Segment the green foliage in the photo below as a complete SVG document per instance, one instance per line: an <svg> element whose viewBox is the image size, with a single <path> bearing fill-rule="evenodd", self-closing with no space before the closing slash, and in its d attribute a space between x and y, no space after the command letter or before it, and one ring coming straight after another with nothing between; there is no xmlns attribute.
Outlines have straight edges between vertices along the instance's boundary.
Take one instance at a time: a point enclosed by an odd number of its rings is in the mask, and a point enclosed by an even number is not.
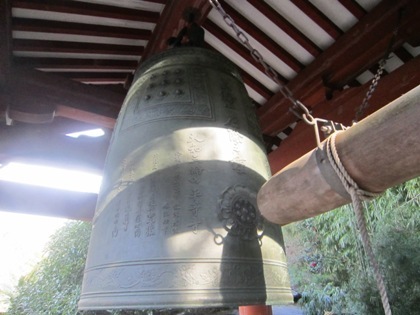
<svg viewBox="0 0 420 315"><path fill-rule="evenodd" d="M52 237L46 249L45 256L29 274L20 279L17 290L17 294L11 298L11 304L7 314L12 315L74 315L78 314L91 315L151 315L158 314L163 315L186 314L213 314L224 309L219 308L196 310L133 310L93 311L77 312L77 305L80 295L91 229L91 224L83 222L72 222L57 231Z"/></svg>
<svg viewBox="0 0 420 315"><path fill-rule="evenodd" d="M316 217L284 227L286 241L298 237L303 245L303 251L296 264L289 266L293 287L303 295L301 302L307 314L321 314L325 311L331 311L335 314L383 314L380 298L371 271L370 265L364 253L352 208L346 206ZM385 278L393 314L416 314L420 300L420 246L420 177L402 185L390 189L382 196L366 204L365 216L371 236L372 245Z"/></svg>
<svg viewBox="0 0 420 315"><path fill-rule="evenodd" d="M68 224L54 234L51 239L47 247L44 259L26 276L20 279L17 290L17 295L12 298L8 314L13 315L35 314L40 315L73 314L77 314L77 304L80 294L80 286L82 279L90 233L91 228L90 224L81 222L73 222Z"/></svg>
<svg viewBox="0 0 420 315"><path fill-rule="evenodd" d="M345 292L339 287L334 286L329 282L325 287L320 290L316 284L311 284L305 287L305 290L302 295L302 299L301 303L305 305L306 314L311 315L324 315L325 312L332 312L335 314L341 314L342 306L340 302L345 296Z"/></svg>
<svg viewBox="0 0 420 315"><path fill-rule="evenodd" d="M420 180L413 180L404 186L400 186L388 191L385 197L389 202L385 204L383 198L371 204L372 210L380 210L385 206L390 207L391 214L382 216L383 223L380 228L376 225L373 240L374 249L384 273L389 295L390 303L394 314L418 314L418 305L420 305L420 212ZM362 289L354 292L355 300L363 302L358 304L359 313L372 314L382 314L380 300L371 274L368 278L369 285L364 284L361 279L353 278L352 287Z"/></svg>

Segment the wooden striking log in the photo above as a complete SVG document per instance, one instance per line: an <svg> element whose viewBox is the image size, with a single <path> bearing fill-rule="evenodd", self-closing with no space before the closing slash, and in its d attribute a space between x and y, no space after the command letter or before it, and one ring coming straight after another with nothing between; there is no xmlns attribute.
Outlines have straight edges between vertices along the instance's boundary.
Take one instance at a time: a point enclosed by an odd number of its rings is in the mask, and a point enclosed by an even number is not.
<svg viewBox="0 0 420 315"><path fill-rule="evenodd" d="M420 108L420 85L347 130L338 134L336 138L336 148L342 163L349 174L362 189L373 192L379 192L420 175L420 143L419 132ZM333 170L325 152L325 142L322 142L322 148L313 150L287 166L272 177L261 189L258 194L258 205L261 212L268 220L283 225L318 215L350 202L350 198Z"/></svg>

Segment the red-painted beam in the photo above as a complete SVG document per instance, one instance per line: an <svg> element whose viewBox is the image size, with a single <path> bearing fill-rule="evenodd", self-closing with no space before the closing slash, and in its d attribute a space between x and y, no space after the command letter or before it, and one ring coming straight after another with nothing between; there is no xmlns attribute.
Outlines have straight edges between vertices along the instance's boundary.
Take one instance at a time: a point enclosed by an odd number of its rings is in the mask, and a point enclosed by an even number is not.
<svg viewBox="0 0 420 315"><path fill-rule="evenodd" d="M134 21L156 23L159 18L159 13L141 10L126 8L115 6L103 5L95 3L73 1L57 0L13 0L12 4L13 8L30 9L44 11L65 13L82 15L117 19Z"/></svg>
<svg viewBox="0 0 420 315"><path fill-rule="evenodd" d="M75 139L57 134L60 132L81 131L76 129L60 130L63 126L69 127L68 123L61 121L59 126L54 123L50 125L10 126L4 126L0 128L0 162L4 167L10 162L16 162L45 165L64 168L73 170L93 172L97 174L101 174L110 137L91 139L93 138L83 138ZM61 217L80 220L91 220L95 207L97 195L92 193L72 192L50 188L40 187L4 181L0 181L0 208L4 211Z"/></svg>
<svg viewBox="0 0 420 315"><path fill-rule="evenodd" d="M394 51L394 53L401 61L405 63L411 60L414 57L402 46L400 47Z"/></svg>
<svg viewBox="0 0 420 315"><path fill-rule="evenodd" d="M135 70L137 65L137 61L133 60L119 60L103 59L99 59L59 58L28 57L16 57L16 55L13 59L13 64L17 66L26 67L34 69L48 69L55 70L64 69L87 70L95 71L96 70Z"/></svg>
<svg viewBox="0 0 420 315"><path fill-rule="evenodd" d="M376 63L383 57L389 45L391 37L397 25L397 20L403 8L405 17L401 21L397 37L394 42L393 49L400 47L407 39L420 35L420 2L413 0L402 0L397 2L389 0L384 0L349 31L342 36L313 62L288 83L288 87L293 93L297 99L301 100L308 108L313 108L325 100L326 86L340 87L351 81L356 76ZM264 134L275 135L297 119L289 112L290 102L280 94L277 94L258 110L258 113Z"/></svg>
<svg viewBox="0 0 420 315"><path fill-rule="evenodd" d="M80 109L69 106L63 105L57 105L55 108L55 117L62 117L78 121L83 122L110 129L113 129L115 125L117 116L113 117L106 116L93 112L88 108L84 109Z"/></svg>
<svg viewBox="0 0 420 315"><path fill-rule="evenodd" d="M183 20L183 15L186 9L194 8L195 10L199 12L200 18L196 21L200 25L205 20L212 7L208 0L186 0L180 1L172 0L168 0L153 32L152 38L148 43L142 56L142 61L157 53L158 53L167 49L167 41L171 36L176 36L185 24Z"/></svg>
<svg viewBox="0 0 420 315"><path fill-rule="evenodd" d="M314 42L301 32L295 27L286 19L267 3L263 1L257 0L246 0L257 9L270 20L296 41L300 45L305 49L311 54L315 56L319 55L322 51Z"/></svg>
<svg viewBox="0 0 420 315"><path fill-rule="evenodd" d="M168 0L147 0L147 2L149 2L161 4L167 4Z"/></svg>
<svg viewBox="0 0 420 315"><path fill-rule="evenodd" d="M242 70L240 72L243 80L245 84L252 88L254 90L267 100L271 98L274 94L272 91L267 88L257 80L253 76Z"/></svg>
<svg viewBox="0 0 420 315"><path fill-rule="evenodd" d="M90 36L108 37L143 40L149 40L152 33L150 30L124 27L120 27L99 25L76 23L35 19L13 18L12 25L14 31L39 32L61 34L81 35Z"/></svg>
<svg viewBox="0 0 420 315"><path fill-rule="evenodd" d="M239 315L272 315L272 308L271 306L263 305L251 305L249 306L239 306Z"/></svg>
<svg viewBox="0 0 420 315"><path fill-rule="evenodd" d="M116 119L124 98L125 94L114 92L111 90L79 83L62 77L37 71L33 71L15 67L12 72L13 74L8 83L10 92L12 96L12 109L22 113L35 114L52 113L57 106L61 106L61 116L70 112L69 118L75 119L77 114L88 113L94 116L103 127L103 120ZM94 120L79 119L83 121L96 124ZM107 122L109 129L111 123ZM71 111L76 111L76 114Z"/></svg>
<svg viewBox="0 0 420 315"><path fill-rule="evenodd" d="M267 100L271 98L271 97L275 94L260 82L253 76L247 72L243 69L238 67L241 77L246 85L247 85L253 89ZM244 47L239 45L238 50L239 48L247 59L251 56L245 52ZM214 51L218 52L216 48L206 43L205 47ZM251 60L248 61L252 62Z"/></svg>
<svg viewBox="0 0 420 315"><path fill-rule="evenodd" d="M0 181L0 208L4 211L16 213L21 213L57 217L61 217L76 220L81 220L88 221L92 220L94 213L97 199L97 195L92 193L74 192L55 189L8 182L4 181Z"/></svg>
<svg viewBox="0 0 420 315"><path fill-rule="evenodd" d="M224 1L220 1L221 4L226 13L231 16L237 25L254 38L265 47L272 52L275 56L281 60L296 72L298 72L303 69L304 65L297 60L297 59L278 44L265 33L257 27L256 28L255 24L248 20L237 12L237 11Z"/></svg>
<svg viewBox="0 0 420 315"><path fill-rule="evenodd" d="M299 8L302 11L318 25L325 31L333 38L336 39L343 33L329 18L314 5L310 1L295 0L291 0L293 4Z"/></svg>
<svg viewBox="0 0 420 315"><path fill-rule="evenodd" d="M55 128L50 129L48 125L16 125L14 126L4 126L0 128L0 163L3 165L10 161L22 161L47 164L58 167L76 168L98 172L102 172L106 154L108 148L110 135L98 138L82 137L76 139L58 133L52 132Z"/></svg>
<svg viewBox="0 0 420 315"><path fill-rule="evenodd" d="M9 97L7 85L7 81L10 74L12 51L11 38L12 34L11 27L11 6L9 0L2 0L0 3L0 65L0 116L1 118L9 103Z"/></svg>
<svg viewBox="0 0 420 315"><path fill-rule="evenodd" d="M348 10L358 19L360 20L366 13L366 9L365 11L364 8L354 0L339 0L340 3Z"/></svg>
<svg viewBox="0 0 420 315"><path fill-rule="evenodd" d="M57 41L37 40L17 39L13 39L13 51L40 52L47 52L68 53L91 54L103 54L124 55L141 56L145 48L141 46L119 45L107 44L89 43L71 42Z"/></svg>
<svg viewBox="0 0 420 315"><path fill-rule="evenodd" d="M90 83L97 83L116 82L124 84L128 72L88 72L82 71L84 72L61 72L59 75L63 77L71 79L79 82Z"/></svg>
<svg viewBox="0 0 420 315"><path fill-rule="evenodd" d="M372 113L420 84L420 57L416 57L380 80L376 89L369 102L370 106L366 110L365 116ZM313 128L307 125L303 122L299 122L292 133L280 144L279 148L269 154L269 161L273 173L277 172L288 164L302 156L316 147L315 137ZM357 110L361 103L370 85L370 81L362 86L345 90L339 93L333 100L325 101L314 109L313 116L328 119L350 126Z"/></svg>
<svg viewBox="0 0 420 315"><path fill-rule="evenodd" d="M228 34L216 24L210 20L206 20L203 25L206 31L211 33L220 40L227 46L233 50L239 55L258 69L263 73L265 73L265 70L263 66L255 61L247 48L234 38ZM286 79L278 73L277 74L279 79L283 84L287 82L287 79Z"/></svg>

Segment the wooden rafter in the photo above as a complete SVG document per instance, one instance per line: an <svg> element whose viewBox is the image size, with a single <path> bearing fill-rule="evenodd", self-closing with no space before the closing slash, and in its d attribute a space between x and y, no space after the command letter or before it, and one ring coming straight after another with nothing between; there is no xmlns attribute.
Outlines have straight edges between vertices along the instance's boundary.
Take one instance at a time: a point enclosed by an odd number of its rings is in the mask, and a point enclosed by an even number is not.
<svg viewBox="0 0 420 315"><path fill-rule="evenodd" d="M369 103L370 105L366 110L365 114L369 115L415 87L420 83L420 57L417 57L381 79ZM312 127L307 125L303 122L299 122L291 135L282 142L278 149L269 154L270 165L273 173L278 171L290 163L311 150L316 147L314 132ZM342 123L346 125L351 125L351 121L354 117L356 111L360 105L371 83L369 82L360 87L344 90L331 101L325 101L314 109L313 116L327 119Z"/></svg>
<svg viewBox="0 0 420 315"><path fill-rule="evenodd" d="M414 57L402 46L400 47L394 51L394 53L399 59L405 63L411 60Z"/></svg>
<svg viewBox="0 0 420 315"><path fill-rule="evenodd" d="M107 18L154 23L156 23L159 18L159 13L155 12L125 8L114 6L103 5L85 2L58 0L13 0L13 8L39 10L53 12L65 13L83 15Z"/></svg>
<svg viewBox="0 0 420 315"><path fill-rule="evenodd" d="M168 1L166 0L147 0L147 2L149 2L161 4L167 4Z"/></svg>
<svg viewBox="0 0 420 315"><path fill-rule="evenodd" d="M62 117L70 119L77 121L83 122L110 129L114 128L116 121L117 115L114 115L114 117L106 116L102 114L98 114L94 112L89 108L79 109L81 108L75 108L71 106L61 105L57 105L55 108L55 117Z"/></svg>
<svg viewBox="0 0 420 315"><path fill-rule="evenodd" d="M211 9L210 3L206 0L185 0L181 1L171 0L167 0L166 4L159 20L153 32L151 40L148 43L142 56L142 61L143 61L155 54L167 49L167 40L171 37L177 35L180 29L184 26L183 15L186 9L194 8L200 12L200 19L197 21L200 25L206 18Z"/></svg>
<svg viewBox="0 0 420 315"><path fill-rule="evenodd" d="M61 116L65 116L65 113L70 113L68 118L77 119L77 114L82 115L86 114L88 118L89 114L94 115L99 122L109 119L116 119L124 98L124 94L117 93L110 90L83 84L58 76L36 71L14 67L13 74L10 79L10 91L15 102L14 106L19 108L20 111L37 114L41 105L49 104L53 111L57 106L61 106ZM93 120L87 121L85 117L81 117L77 120L98 124Z"/></svg>
<svg viewBox="0 0 420 315"><path fill-rule="evenodd" d="M68 218L78 220L91 220L94 213L97 195L93 193L87 193L73 192L61 190L15 183L0 181L0 208L5 210L14 212Z"/></svg>
<svg viewBox="0 0 420 315"><path fill-rule="evenodd" d="M238 26L253 37L258 38L258 41L268 49L276 56L296 72L299 72L304 66L294 57L282 47L278 44L265 33L257 27L250 21L241 15L225 1L220 1L226 13L230 15Z"/></svg>
<svg viewBox="0 0 420 315"><path fill-rule="evenodd" d="M360 20L366 13L366 12L363 7L354 0L339 0L340 3L348 10L358 19Z"/></svg>
<svg viewBox="0 0 420 315"><path fill-rule="evenodd" d="M316 56L323 51L313 42L305 35L301 32L267 3L263 1L257 0L248 0L249 3L256 8L270 20L295 40L299 44L304 48L311 54L314 56Z"/></svg>
<svg viewBox="0 0 420 315"><path fill-rule="evenodd" d="M296 0L292 0L292 3L298 7L302 11L310 18L333 38L336 39L343 33L331 20L314 5L308 1Z"/></svg>
<svg viewBox="0 0 420 315"><path fill-rule="evenodd" d="M120 45L107 44L89 43L85 43L57 41L13 39L13 51L40 52L51 52L70 53L93 54L106 54L125 55L140 56L144 50L144 47L140 46Z"/></svg>
<svg viewBox="0 0 420 315"><path fill-rule="evenodd" d="M4 112L9 104L9 98L7 85L7 81L10 74L11 60L12 55L11 40L11 8L9 0L2 0L0 3L0 64L0 118Z"/></svg>
<svg viewBox="0 0 420 315"><path fill-rule="evenodd" d="M107 81L113 82L120 81L118 82L124 83L127 73L128 72L88 72L85 71L81 72L69 72L61 73L60 75L64 77L68 78L81 82L109 82Z"/></svg>
<svg viewBox="0 0 420 315"><path fill-rule="evenodd" d="M247 48L244 46L231 36L229 35L213 22L209 20L206 20L203 25L206 31L211 33L219 39L226 45L247 61L252 64L257 68L263 73L265 72L264 67L260 64L255 62L255 61L250 54ZM286 83L288 81L284 77L277 73L279 79L282 83Z"/></svg>
<svg viewBox="0 0 420 315"><path fill-rule="evenodd" d="M401 9L405 9L404 17L401 21L397 37L394 42L394 49L402 45L404 41L420 33L420 26L417 22L420 18L420 2L413 0L402 0L397 2L384 0L349 31L341 37L312 63L302 71L287 85L297 98L309 107L314 107L325 100L325 86L331 86L342 87L362 72L368 69L383 57L388 47L393 33L397 25L397 20ZM289 112L290 102L280 94L275 94L258 112L264 133L271 135L276 135L297 119Z"/></svg>
<svg viewBox="0 0 420 315"><path fill-rule="evenodd" d="M121 27L98 25L68 22L54 21L50 21L35 19L14 18L12 22L13 31L40 32L45 33L66 34L75 35L96 36L103 37L124 38L128 39L149 40L152 33L150 30Z"/></svg>
<svg viewBox="0 0 420 315"><path fill-rule="evenodd" d="M98 128L98 126L87 123L66 118L62 117L55 116L54 121L48 124L32 125L28 125L24 126L28 129L32 128L35 130L46 130L43 132L49 132L50 135L66 135L70 133L78 132L86 130L90 130ZM112 133L107 130L103 130L108 134ZM20 128L24 125L19 125ZM109 138L108 136L105 137ZM12 126L15 127L17 126Z"/></svg>
<svg viewBox="0 0 420 315"><path fill-rule="evenodd" d="M50 166L63 167L69 169L86 170L100 174L102 171L105 157L110 137L95 139L88 138L74 139L67 137L61 134L77 131L85 130L93 126L58 119L59 123L55 122L47 125L32 125L0 126L0 164L6 164L10 161L37 164L46 164ZM56 216L61 216L69 218L87 220L91 218L94 211L97 195L92 193L79 193L15 183L0 181L0 208L11 211L18 212Z"/></svg>
<svg viewBox="0 0 420 315"><path fill-rule="evenodd" d="M239 72L245 84L249 86L267 100L271 98L274 94L264 85L243 69L238 67ZM247 50L237 42L230 38L231 45L237 46L240 51L239 55L243 56L246 59L250 62L254 62ZM222 37L227 36L225 32L224 34L221 29L216 26L215 24L210 21L206 21L204 24L205 27L209 27L209 24L214 24L210 28L211 29L216 32L218 28L218 30L222 32ZM206 48L216 51L216 49L208 44L206 44ZM253 64L256 66L262 71L264 71L263 67L259 64ZM282 80L281 75L278 75L280 80ZM206 28L207 32L210 29Z"/></svg>
<svg viewBox="0 0 420 315"><path fill-rule="evenodd" d="M58 70L63 69L92 70L125 70L130 71L135 70L137 65L137 61L133 60L122 60L100 59L80 59L76 58L74 59L52 58L28 57L13 57L13 65L18 65L22 67L26 67L36 69L38 68L43 69Z"/></svg>
<svg viewBox="0 0 420 315"><path fill-rule="evenodd" d="M29 162L48 163L57 166L66 166L70 167L94 170L97 172L101 172L103 168L106 152L108 147L109 137L94 138L84 137L76 139L60 134L52 133L48 125L15 125L0 128L0 163L4 164L11 158Z"/></svg>
<svg viewBox="0 0 420 315"><path fill-rule="evenodd" d="M252 76L243 70L241 70L240 73L244 83L250 87L258 93L263 97L268 100L269 99L275 94L272 92Z"/></svg>

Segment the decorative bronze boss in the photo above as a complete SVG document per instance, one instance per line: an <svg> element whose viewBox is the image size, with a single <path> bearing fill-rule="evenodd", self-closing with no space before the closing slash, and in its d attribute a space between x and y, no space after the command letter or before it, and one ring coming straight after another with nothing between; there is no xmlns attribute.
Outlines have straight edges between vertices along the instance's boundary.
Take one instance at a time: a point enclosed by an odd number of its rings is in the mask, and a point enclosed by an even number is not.
<svg viewBox="0 0 420 315"><path fill-rule="evenodd" d="M97 204L79 308L84 309L123 309L178 308L245 305L252 304L285 304L292 300L280 227L265 221L257 209L256 194L269 176L270 172L255 113L244 86L234 65L221 55L201 48L177 48L157 55L145 62L138 70L117 121L107 158L103 182Z"/></svg>

